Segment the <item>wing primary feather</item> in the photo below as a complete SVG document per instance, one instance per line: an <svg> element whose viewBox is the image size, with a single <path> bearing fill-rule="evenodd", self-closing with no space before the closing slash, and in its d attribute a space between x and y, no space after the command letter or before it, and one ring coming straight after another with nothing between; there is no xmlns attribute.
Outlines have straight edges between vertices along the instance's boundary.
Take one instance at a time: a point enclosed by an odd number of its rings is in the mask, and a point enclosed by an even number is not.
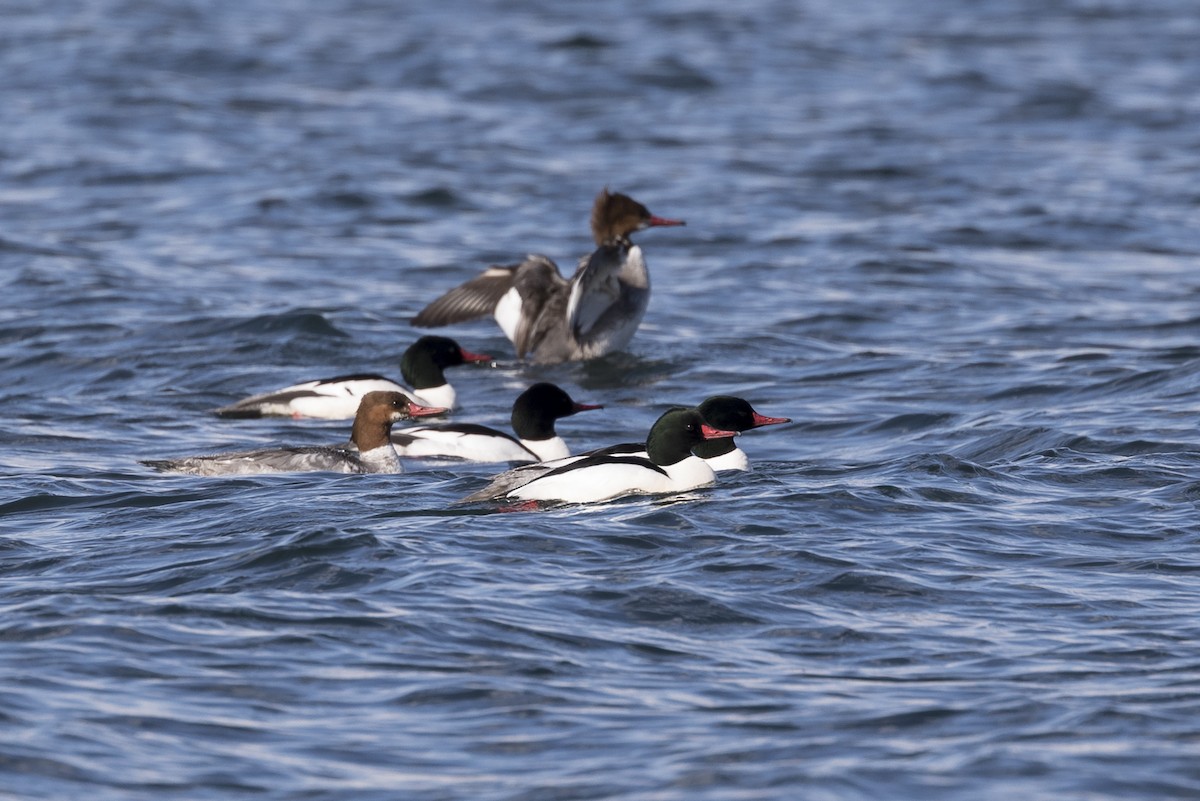
<svg viewBox="0 0 1200 801"><path fill-rule="evenodd" d="M493 313L497 303L511 287L518 265L490 267L478 276L450 290L428 305L411 320L411 324L418 327L438 327L479 318Z"/></svg>

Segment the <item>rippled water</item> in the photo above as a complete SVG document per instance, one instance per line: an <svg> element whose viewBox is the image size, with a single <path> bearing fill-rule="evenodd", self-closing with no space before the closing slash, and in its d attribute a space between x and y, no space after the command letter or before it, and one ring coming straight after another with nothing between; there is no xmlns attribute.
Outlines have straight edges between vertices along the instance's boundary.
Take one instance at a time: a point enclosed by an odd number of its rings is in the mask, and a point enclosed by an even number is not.
<svg viewBox="0 0 1200 801"><path fill-rule="evenodd" d="M33 799L681 799L1182 798L1200 795L1199 527L1200 221L1200 16L1187 0L933 3L740 2L395 4L370 0L180 3L12 0L0 28L0 356L5 365L0 405L0 795ZM534 380L552 380L608 410L559 425L575 449L637 438L665 406L728 392L797 422L744 436L754 469L689 496L509 515L448 505L487 481L487 466L413 466L404 476L281 475L220 480L154 475L136 460L277 442L338 442L346 424L218 420L207 411L255 391L352 369L396 373L413 312L488 263L545 251L567 267L586 252L590 199L606 184L689 226L641 234L656 286L647 317L629 352L590 364L525 368L489 322L450 330L466 347L498 355L496 367L455 371L465 419L504 424L512 397Z"/></svg>

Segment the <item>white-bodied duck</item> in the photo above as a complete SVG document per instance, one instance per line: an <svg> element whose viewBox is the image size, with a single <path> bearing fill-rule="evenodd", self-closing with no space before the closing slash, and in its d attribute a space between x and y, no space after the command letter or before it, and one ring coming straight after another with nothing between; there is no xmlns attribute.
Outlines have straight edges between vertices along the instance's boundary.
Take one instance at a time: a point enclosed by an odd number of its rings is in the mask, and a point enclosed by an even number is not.
<svg viewBox="0 0 1200 801"><path fill-rule="evenodd" d="M706 439L735 436L736 432L720 430L707 425L696 409L677 408L666 411L649 431L646 455L598 452L572 461L495 495L486 488L465 498L461 502L503 499L513 501L552 501L572 503L585 503L603 501L627 495L677 493L713 484L716 474L706 462L693 454L692 450Z"/></svg>
<svg viewBox="0 0 1200 801"><path fill-rule="evenodd" d="M446 379L444 369L472 362L490 362L492 357L467 351L451 338L438 336L423 336L405 350L401 360L401 373L407 387L378 374L360 373L307 381L277 390L252 396L215 410L216 415L232 418L255 418L273 416L283 416L295 418L348 419L355 417L360 401L366 394L376 391L403 392L420 405L453 409L457 400L456 390Z"/></svg>
<svg viewBox="0 0 1200 801"><path fill-rule="evenodd" d="M582 411L604 408L599 405L578 403L556 385L544 382L535 384L519 395L512 407L511 424L516 437L486 426L471 424L432 424L406 428L392 433L392 440L400 456L412 458L446 458L480 463L503 462L537 462L569 456L569 448L555 430L555 421Z"/></svg>
<svg viewBox="0 0 1200 801"><path fill-rule="evenodd" d="M621 443L581 454L513 468L494 477L488 486L471 496L470 500L488 500L502 497L510 490L558 468L571 464L587 457L605 454L613 455L620 454L644 458L648 456L646 443ZM731 396L712 396L696 407L706 423L713 428L739 433L761 427L792 422L789 418L763 416L744 399ZM748 469L748 459L731 435L706 439L691 449L695 455L705 460L714 472Z"/></svg>

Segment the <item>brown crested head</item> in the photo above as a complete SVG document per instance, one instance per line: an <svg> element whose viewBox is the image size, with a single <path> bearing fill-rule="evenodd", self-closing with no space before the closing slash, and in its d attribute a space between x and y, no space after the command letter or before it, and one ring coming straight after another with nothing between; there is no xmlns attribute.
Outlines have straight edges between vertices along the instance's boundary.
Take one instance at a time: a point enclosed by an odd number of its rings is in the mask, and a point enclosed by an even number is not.
<svg viewBox="0 0 1200 801"><path fill-rule="evenodd" d="M350 440L363 452L389 443L390 430L394 422L413 418L446 413L444 408L420 406L403 393L392 391L372 391L362 397L354 422Z"/></svg>
<svg viewBox="0 0 1200 801"><path fill-rule="evenodd" d="M650 213L648 209L627 195L612 192L606 187L598 195L594 203L590 220L594 241L599 245L627 242L630 234L636 231L655 226L676 226L685 225L685 221L659 217Z"/></svg>

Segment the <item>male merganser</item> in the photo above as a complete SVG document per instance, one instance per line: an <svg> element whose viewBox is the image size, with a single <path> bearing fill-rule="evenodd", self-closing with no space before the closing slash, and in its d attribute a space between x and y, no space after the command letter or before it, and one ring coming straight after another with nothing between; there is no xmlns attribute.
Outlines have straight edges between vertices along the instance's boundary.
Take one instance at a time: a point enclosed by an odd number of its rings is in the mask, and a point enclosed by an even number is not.
<svg viewBox="0 0 1200 801"><path fill-rule="evenodd" d="M736 436L736 432L720 430L707 425L696 409L675 408L663 414L649 431L646 457L620 453L598 453L551 470L521 485L505 490L500 497L526 501L554 501L577 503L603 501L630 494L660 494L681 492L712 484L716 475L705 461L693 455L692 449L706 439ZM486 489L464 498L462 502L493 499Z"/></svg>
<svg viewBox="0 0 1200 801"><path fill-rule="evenodd" d="M512 409L511 424L517 438L486 426L470 424L434 424L403 429L392 434L392 440L399 455L406 457L442 457L474 462L537 462L569 456L569 449L555 430L555 420L583 411L604 408L600 405L576 403L565 391L551 383L537 383L525 390L515 401Z"/></svg>
<svg viewBox="0 0 1200 801"><path fill-rule="evenodd" d="M591 229L598 249L580 261L574 276L567 282L554 262L543 255L530 255L519 265L490 267L479 276L445 293L412 319L413 326L436 327L493 314L500 327L514 345L519 359L530 355L535 363L554 363L595 358L620 349L627 345L638 327L646 309L650 292L649 275L641 248L628 239L631 233L650 227L685 225L684 221L657 217L631 197L605 189L596 197L591 216Z"/></svg>
<svg viewBox="0 0 1200 801"><path fill-rule="evenodd" d="M397 473L403 470L389 436L394 421L444 413L447 409L419 406L401 392L372 391L363 396L354 419L350 442L339 446L306 446L266 449L164 460L146 460L141 463L163 472L173 472L207 476L294 472L329 471L344 473Z"/></svg>
<svg viewBox="0 0 1200 801"><path fill-rule="evenodd" d="M401 360L401 375L412 390L378 374L355 374L308 381L271 392L253 396L215 410L216 415L233 418L257 418L267 416L289 416L295 418L348 419L355 417L361 399L371 391L403 392L420 404L453 409L456 402L456 392L445 378L444 369L470 362L489 362L492 357L466 351L451 339L439 336L423 336L405 351Z"/></svg>
<svg viewBox="0 0 1200 801"><path fill-rule="evenodd" d="M577 455L516 467L493 477L488 486L471 496L469 500L487 500L502 497L509 491L551 471L577 462L585 458L602 455L626 455L641 458L648 458L646 443L621 443ZM763 426L792 422L789 418L766 417L758 413L745 399L729 396L712 396L696 407L707 424L715 428L739 433ZM693 453L706 461L714 472L748 469L748 459L744 451L737 447L732 436L704 440L692 449Z"/></svg>
<svg viewBox="0 0 1200 801"><path fill-rule="evenodd" d="M740 433L760 427L792 422L789 418L768 417L760 414L744 399L731 396L713 396L702 402L697 408L704 420L711 426ZM707 439L693 449L695 454L706 461L714 471L747 470L749 466L748 457L737 445L732 437Z"/></svg>

